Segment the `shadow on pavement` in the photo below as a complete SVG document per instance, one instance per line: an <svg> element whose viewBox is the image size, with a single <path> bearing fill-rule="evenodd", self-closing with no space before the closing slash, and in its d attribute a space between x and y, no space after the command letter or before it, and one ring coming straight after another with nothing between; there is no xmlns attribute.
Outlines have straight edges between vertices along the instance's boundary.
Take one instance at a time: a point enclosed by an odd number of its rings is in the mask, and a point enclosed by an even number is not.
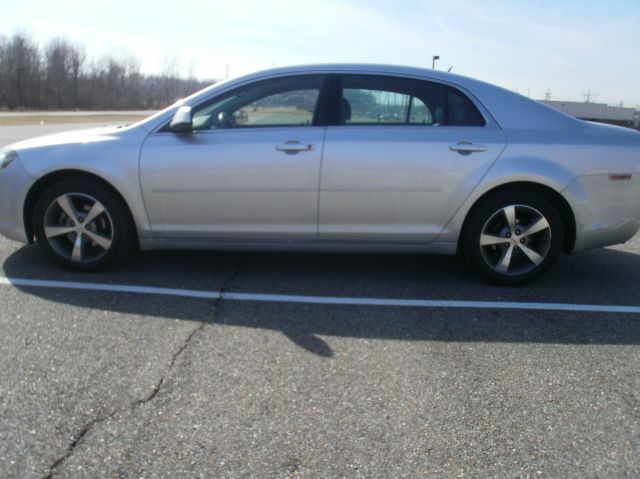
<svg viewBox="0 0 640 479"><path fill-rule="evenodd" d="M454 258L417 255L366 255L250 253L234 276L243 253L159 252L141 254L126 265L114 271L86 274L62 271L48 262L36 246L25 246L10 254L2 266L7 277L111 283L218 291L224 286L227 290L258 293L417 299L556 302L563 303L640 305L640 255L612 249L605 249L563 258L552 272L534 284L519 288L501 288L482 283ZM320 305L221 301L214 323L280 331L306 351L325 357L333 356L332 348L319 336L332 336L411 341L489 342L572 344L640 344L640 315L517 310L496 310ZM19 288L26 293L46 300L69 305L130 314L158 316L157 302L168 302L161 315L172 319L211 321L200 309L188 306L198 299L177 299L125 293L105 293L25 287Z"/></svg>

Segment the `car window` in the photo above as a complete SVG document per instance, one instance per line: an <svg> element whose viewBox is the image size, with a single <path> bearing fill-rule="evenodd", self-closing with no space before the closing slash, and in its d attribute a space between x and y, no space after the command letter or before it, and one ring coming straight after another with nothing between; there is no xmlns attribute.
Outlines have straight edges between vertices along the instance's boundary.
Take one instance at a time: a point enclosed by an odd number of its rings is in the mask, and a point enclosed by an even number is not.
<svg viewBox="0 0 640 479"><path fill-rule="evenodd" d="M344 88L343 93L343 101L342 124L367 124L371 123L396 124L433 124L433 115L430 109L418 98L388 90L377 90L353 88ZM350 114L346 113L350 108Z"/></svg>
<svg viewBox="0 0 640 479"><path fill-rule="evenodd" d="M460 92L449 87L448 94L448 124L454 126L482 126L486 123L474 104L464 95Z"/></svg>
<svg viewBox="0 0 640 479"><path fill-rule="evenodd" d="M314 75L310 76L277 79L255 83L224 95L195 109L193 116L193 130L259 127L294 126L309 126L313 124L314 115L323 80L322 76Z"/></svg>
<svg viewBox="0 0 640 479"><path fill-rule="evenodd" d="M361 75L344 75L342 79L342 92L339 124L354 125L380 124L385 125L413 125L436 126L444 125L459 126L483 126L484 120L473 103L462 93L448 86L431 82L393 77L380 77Z"/></svg>

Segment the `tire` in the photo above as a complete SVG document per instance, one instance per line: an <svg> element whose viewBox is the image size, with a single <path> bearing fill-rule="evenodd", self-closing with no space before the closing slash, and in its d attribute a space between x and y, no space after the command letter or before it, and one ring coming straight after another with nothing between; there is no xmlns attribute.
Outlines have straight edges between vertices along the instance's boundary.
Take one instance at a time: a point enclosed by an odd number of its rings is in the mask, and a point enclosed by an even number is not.
<svg viewBox="0 0 640 479"><path fill-rule="evenodd" d="M534 280L551 268L558 258L564 242L564 228L560 215L553 205L541 195L533 192L504 191L488 198L472 210L462 238L462 248L467 261L479 274L492 283L510 286L520 285Z"/></svg>
<svg viewBox="0 0 640 479"><path fill-rule="evenodd" d="M120 198L107 187L95 181L74 179L61 181L46 188L36 201L33 214L33 228L37 242L50 259L67 269L82 271L96 270L115 265L125 259L131 252L135 244L135 231L126 206Z"/></svg>

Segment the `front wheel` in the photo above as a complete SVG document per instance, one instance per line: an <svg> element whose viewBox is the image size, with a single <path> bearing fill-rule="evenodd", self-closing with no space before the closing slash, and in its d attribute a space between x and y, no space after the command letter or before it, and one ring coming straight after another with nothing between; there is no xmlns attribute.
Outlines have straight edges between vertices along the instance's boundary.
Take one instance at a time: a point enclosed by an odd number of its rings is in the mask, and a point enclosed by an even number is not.
<svg viewBox="0 0 640 479"><path fill-rule="evenodd" d="M57 263L69 269L88 271L101 268L122 260L130 251L133 245L133 229L131 222L121 199L110 190L97 182L74 180L68 180L53 185L47 188L36 201L33 218L33 226L37 241L47 255Z"/></svg>
<svg viewBox="0 0 640 479"><path fill-rule="evenodd" d="M545 272L556 262L561 251L564 239L564 229L560 216L555 208L543 196L527 193L506 192L489 198L471 212L472 216L466 228L462 239L465 256L474 268L485 278L495 283L506 285L519 285L533 280Z"/></svg>

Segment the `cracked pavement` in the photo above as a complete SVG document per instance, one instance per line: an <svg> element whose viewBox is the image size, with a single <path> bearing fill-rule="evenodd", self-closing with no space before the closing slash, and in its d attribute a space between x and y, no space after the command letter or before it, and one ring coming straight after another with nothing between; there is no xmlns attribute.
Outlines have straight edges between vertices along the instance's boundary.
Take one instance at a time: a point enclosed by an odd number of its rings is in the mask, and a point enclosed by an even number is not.
<svg viewBox="0 0 640 479"><path fill-rule="evenodd" d="M636 477L640 470L640 318L632 315L592 313L435 309L218 301L114 293L4 286L0 330L0 476L5 477L511 477ZM616 264L617 251L598 252L587 264L568 258L548 281L526 291L483 286L454 263L449 273L439 273L448 259L415 257L200 253L153 253L141 255L119 270L93 275L61 272L47 262L36 247L26 247L2 240L0 246L5 275L219 290L383 296L516 299L535 296L551 300L570 295L565 285L568 277L580 278L577 270L592 268L613 279L614 266L624 269L608 289L591 277L579 279L570 301L639 304L633 284L639 260ZM624 249L638 254L640 243L637 238Z"/></svg>
<svg viewBox="0 0 640 479"><path fill-rule="evenodd" d="M94 428L102 423L122 414L127 410L133 410L153 400L162 388L166 377L171 373L176 362L195 336L204 329L205 325L210 323L210 320L204 320L190 331L182 343L172 355L168 366L165 373L161 375L157 383L153 387L148 395L129 404L120 410L116 410L103 416L97 416L84 426L71 443L63 456L58 459L49 469L49 471L45 477L48 479L54 477L59 469L64 469L65 463L73 454L78 446L82 445L85 435L92 431ZM224 292L235 277L239 271L246 256L245 254L240 260L234 268L228 279L224 281L219 291ZM213 320L216 313L216 309L221 299L218 299L213 302L213 307L210 314Z"/></svg>
<svg viewBox="0 0 640 479"><path fill-rule="evenodd" d="M478 310L241 302L120 293L0 286L0 478L190 477L225 478L362 477L640 477L640 319L639 315L513 310ZM47 262L38 248L0 239L0 260L4 276L235 292L426 299L495 300L640 305L640 236L627 244L563 259L548 276L526 288L498 288L481 283L453 258L419 256L156 252L138 255L120 269L96 274L63 272Z"/></svg>

